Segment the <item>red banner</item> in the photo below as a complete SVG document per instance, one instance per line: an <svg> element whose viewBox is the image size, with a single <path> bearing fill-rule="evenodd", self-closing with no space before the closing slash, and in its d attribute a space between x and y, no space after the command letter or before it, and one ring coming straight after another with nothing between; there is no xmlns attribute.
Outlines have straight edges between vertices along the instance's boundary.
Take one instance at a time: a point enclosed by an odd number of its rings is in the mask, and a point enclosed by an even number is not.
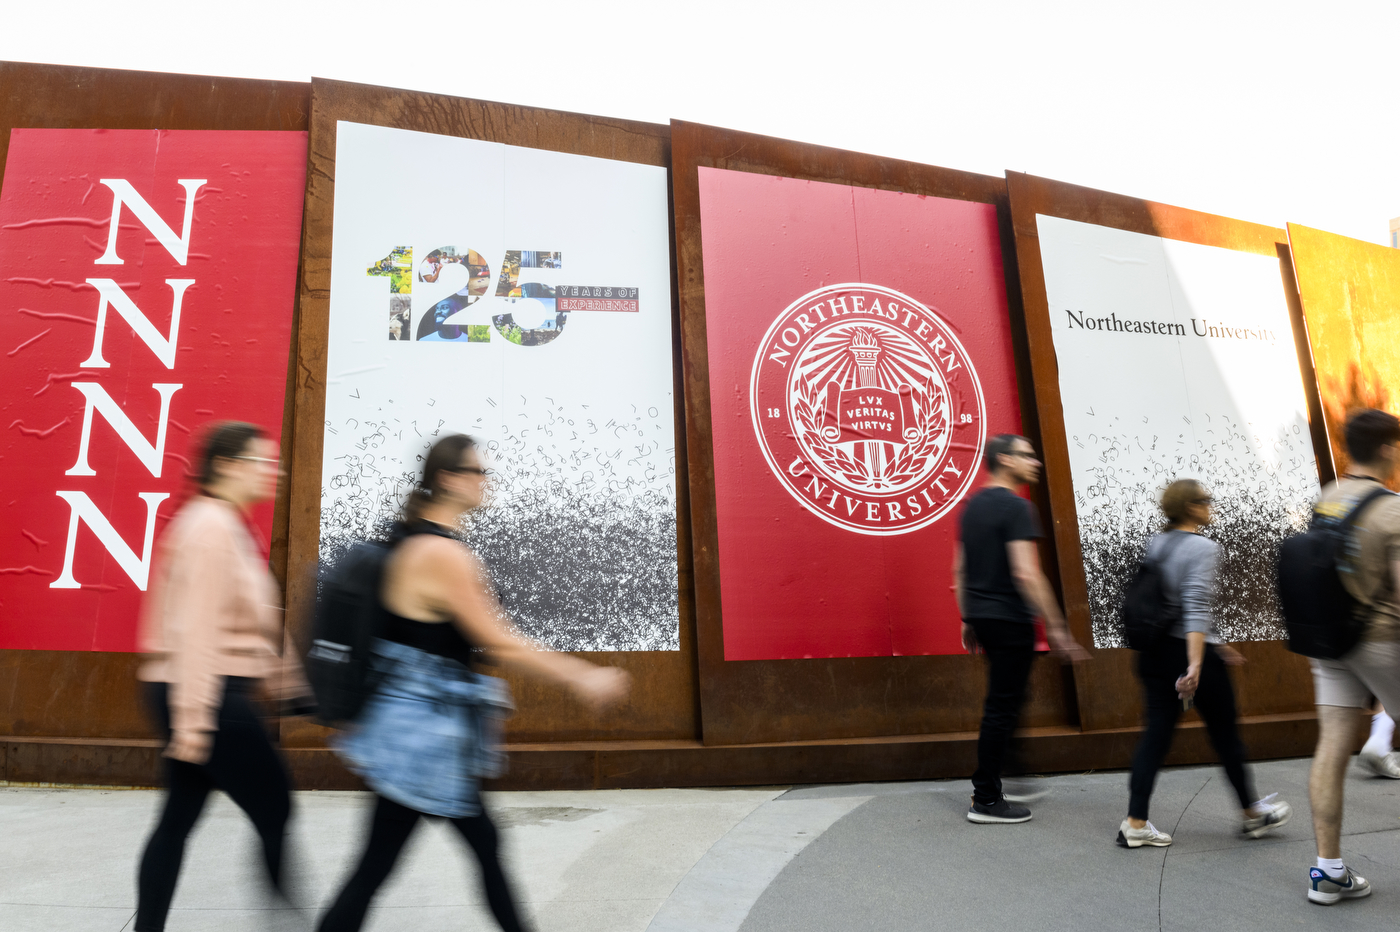
<svg viewBox="0 0 1400 932"><path fill-rule="evenodd" d="M956 653L962 650L950 579L959 502L976 487L985 437L1021 430L996 209L986 204L700 168L700 191L725 657L734 660Z"/></svg>
<svg viewBox="0 0 1400 932"><path fill-rule="evenodd" d="M190 442L210 419L255 421L278 437L282 420L305 177L306 133L14 129L0 193L0 352L7 354L0 379L5 429L0 463L0 648L134 651L138 608L149 574L154 538L189 492ZM271 505L254 514L265 538L271 531Z"/></svg>

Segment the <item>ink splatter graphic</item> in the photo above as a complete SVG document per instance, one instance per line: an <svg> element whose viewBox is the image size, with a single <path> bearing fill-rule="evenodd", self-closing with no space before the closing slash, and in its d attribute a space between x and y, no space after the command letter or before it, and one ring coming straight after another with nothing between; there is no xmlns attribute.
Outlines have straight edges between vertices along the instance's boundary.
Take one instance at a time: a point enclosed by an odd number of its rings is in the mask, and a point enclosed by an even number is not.
<svg viewBox="0 0 1400 932"><path fill-rule="evenodd" d="M1164 521L1158 502L1163 488L1177 478L1196 478L1212 494L1214 523L1202 532L1221 546L1215 614L1220 635L1225 642L1285 638L1278 606L1275 581L1278 548L1283 538L1305 529L1319 487L1311 442L1304 423L1277 427L1265 434L1224 414L1200 414L1193 430L1166 429L1158 433L1146 417L1130 427L1114 417L1106 433L1070 436L1081 547L1087 583L1095 647L1126 647L1119 615L1124 591L1151 535L1161 529Z"/></svg>
<svg viewBox="0 0 1400 932"><path fill-rule="evenodd" d="M519 632L557 650L675 650L679 648L677 541L674 449L669 417L661 418L657 409L600 423L589 411L551 404L524 427L494 431L463 425L465 432L498 437L485 442L492 475L489 503L465 521L461 536L484 561L499 599ZM355 540L383 539L418 477L419 462L406 463L391 453L412 439L416 428L390 422L354 421L360 436L355 453L328 463L322 497L320 560L324 570ZM451 429L440 424L418 443L420 461L436 436Z"/></svg>

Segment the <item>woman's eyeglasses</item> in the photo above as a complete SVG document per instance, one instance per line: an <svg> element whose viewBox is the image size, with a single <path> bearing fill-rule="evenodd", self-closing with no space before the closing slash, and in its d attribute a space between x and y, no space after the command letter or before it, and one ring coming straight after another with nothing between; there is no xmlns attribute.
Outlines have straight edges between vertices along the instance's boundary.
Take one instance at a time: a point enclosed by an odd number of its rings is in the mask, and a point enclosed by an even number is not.
<svg viewBox="0 0 1400 932"><path fill-rule="evenodd" d="M1192 504L1203 505L1209 505L1213 504L1213 497L1209 496L1191 499Z"/></svg>
<svg viewBox="0 0 1400 932"><path fill-rule="evenodd" d="M457 467L443 467L443 471L458 474L471 474L485 477L493 474L491 470L474 466L459 466Z"/></svg>

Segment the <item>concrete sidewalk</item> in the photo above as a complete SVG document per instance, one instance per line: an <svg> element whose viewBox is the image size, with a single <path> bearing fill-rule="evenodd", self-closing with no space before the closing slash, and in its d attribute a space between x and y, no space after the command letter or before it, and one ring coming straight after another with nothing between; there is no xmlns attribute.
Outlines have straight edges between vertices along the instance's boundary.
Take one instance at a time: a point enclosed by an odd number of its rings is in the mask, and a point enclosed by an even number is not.
<svg viewBox="0 0 1400 932"><path fill-rule="evenodd" d="M1278 792L1296 809L1291 823L1260 841L1242 839L1232 793L1216 768L1183 768L1163 773L1154 801L1152 821L1178 838L1171 849L1120 850L1112 841L1128 799L1124 773L1055 776L1037 781L1052 791L1026 825L983 826L966 823L967 781L756 789L494 793L487 801L503 830L505 853L524 907L539 932L848 932L852 930L1195 930L1206 924L1236 930L1308 927L1371 929L1390 926L1400 897L1400 782L1349 774L1344 855L1376 888L1372 898L1324 909L1305 902L1306 874L1314 856L1306 788L1307 760L1256 764L1259 792ZM161 801L158 791L4 788L0 798L0 932L118 932L132 925L136 859ZM269 910L259 886L252 828L222 795L213 800L192 839L168 928L173 931L308 928L348 869L364 827L366 798L358 793L298 792L292 855L302 912ZM370 914L369 932L495 929L479 895L473 862L445 825L422 825Z"/></svg>

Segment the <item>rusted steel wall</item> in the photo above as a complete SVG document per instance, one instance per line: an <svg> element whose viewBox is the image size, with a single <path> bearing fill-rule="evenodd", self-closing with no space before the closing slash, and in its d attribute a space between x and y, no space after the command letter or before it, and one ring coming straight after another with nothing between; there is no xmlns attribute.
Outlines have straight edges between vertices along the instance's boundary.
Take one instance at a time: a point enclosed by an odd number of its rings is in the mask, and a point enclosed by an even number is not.
<svg viewBox="0 0 1400 932"><path fill-rule="evenodd" d="M1046 453L1048 479L1035 494L1050 536L1041 553L1081 641L1088 642L1087 607L1034 219L1039 212L1178 239L1278 255L1288 270L1288 246L1278 230L1019 175L997 178L685 123L664 126L330 81L300 84L0 63L0 157L13 127L310 130L310 152L298 301L283 442L292 473L278 500L272 563L286 582L289 625L302 633L314 601L337 119L671 167L677 280L675 335L677 465L690 481L678 483L680 651L587 654L631 671L636 690L625 707L593 718L557 689L511 678L521 711L511 725L513 772L502 785L528 787L704 785L957 776L971 770L984 674L978 658L956 656L724 662L715 555L716 529L696 171L706 166L995 204L1000 227L1024 429ZM158 748L136 699L135 656L127 654L0 651L0 748L4 779L129 784L155 781ZM1028 717L1030 766L1045 771L1124 766L1136 737L1137 690L1125 651L1107 650L1074 671L1042 662L1034 674ZM1306 665L1273 642L1242 647L1251 660L1238 677L1246 739L1259 757L1306 753L1314 737ZM286 722L280 736L301 786L355 786L324 747L324 731L303 722ZM1351 359L1386 385L1400 372L1377 356L1378 329L1363 354L1323 362L1313 333L1319 372L1347 380ZM1177 744L1173 763L1209 759L1202 732L1192 725ZM1367 327L1380 327L1385 298L1377 290ZM1314 437L1324 438L1320 405L1313 391ZM929 567L930 585L945 585L944 567ZM1320 270L1321 293L1337 265ZM1306 263L1298 274L1309 296Z"/></svg>
<svg viewBox="0 0 1400 932"><path fill-rule="evenodd" d="M288 616L293 627L306 624L313 601L320 512L331 245L334 201L336 124L340 120L663 166L669 165L669 127L657 125L318 79L312 82L310 149L300 304L301 326L295 371L296 431L291 460L291 555L288 589ZM693 739L698 733L693 610L690 576L688 503L682 487L678 495L678 553L680 596L680 651L587 652L580 655L593 661L622 667L633 676L633 695L619 707L595 717L559 688L506 673L519 709L508 725L507 739L514 742L614 740ZM326 731L306 722L286 722L283 726L284 746L310 749L320 748ZM680 384L675 385L678 465L684 463Z"/></svg>
<svg viewBox="0 0 1400 932"><path fill-rule="evenodd" d="M672 124L673 172L682 335L685 352L686 397L702 706L705 744L946 733L976 730L979 719L984 675L980 658L960 655L726 662L723 651L710 389L700 228L699 167L709 167L980 202L997 207L1013 334L1021 334L1021 316L1005 184L1003 179L676 121ZM1034 672L1026 723L1033 726L1070 726L1075 723L1063 673L1056 663L1041 663ZM1016 350L1024 427L1033 437L1037 432L1025 348L1018 340ZM948 566L928 566L929 585L947 585Z"/></svg>
<svg viewBox="0 0 1400 932"><path fill-rule="evenodd" d="M1277 257L1298 340L1302 330L1284 230L1010 172L1007 177L1024 300L1027 332L1042 432L1043 454L1066 617L1078 641L1091 645L1088 596L1071 473L1036 217L1040 214L1177 240ZM1312 685L1306 659L1288 652L1280 640L1236 644L1249 662L1234 671L1241 716L1313 716ZM1082 724L1086 731L1136 726L1140 720L1139 690L1133 668L1133 653L1124 647L1094 650L1094 661L1076 667L1075 681ZM1314 384L1304 377L1315 450L1327 449L1320 439L1320 412ZM1329 464L1318 463L1324 482ZM1306 744L1296 747L1297 754L1308 751Z"/></svg>
<svg viewBox="0 0 1400 932"><path fill-rule="evenodd" d="M1400 250L1289 223L1288 232L1298 286L1306 319L1311 356L1326 422L1329 442L1336 472L1345 471L1348 462L1341 430L1349 411L1370 407L1393 411L1400 396Z"/></svg>
<svg viewBox="0 0 1400 932"><path fill-rule="evenodd" d="M85 782L101 782L111 773L113 782L151 782L155 776L155 743L146 717L138 702L135 674L138 655L122 653L0 650L0 737L53 739L48 744L20 741L6 743L6 772L10 779L60 779L62 774ZM0 165L7 154L12 127L65 128L231 130L306 130L311 92L307 84L0 62ZM280 574L286 563L286 489L277 502L271 558ZM282 440L288 445L291 421L288 417ZM52 743L60 739L83 739L69 743Z"/></svg>

